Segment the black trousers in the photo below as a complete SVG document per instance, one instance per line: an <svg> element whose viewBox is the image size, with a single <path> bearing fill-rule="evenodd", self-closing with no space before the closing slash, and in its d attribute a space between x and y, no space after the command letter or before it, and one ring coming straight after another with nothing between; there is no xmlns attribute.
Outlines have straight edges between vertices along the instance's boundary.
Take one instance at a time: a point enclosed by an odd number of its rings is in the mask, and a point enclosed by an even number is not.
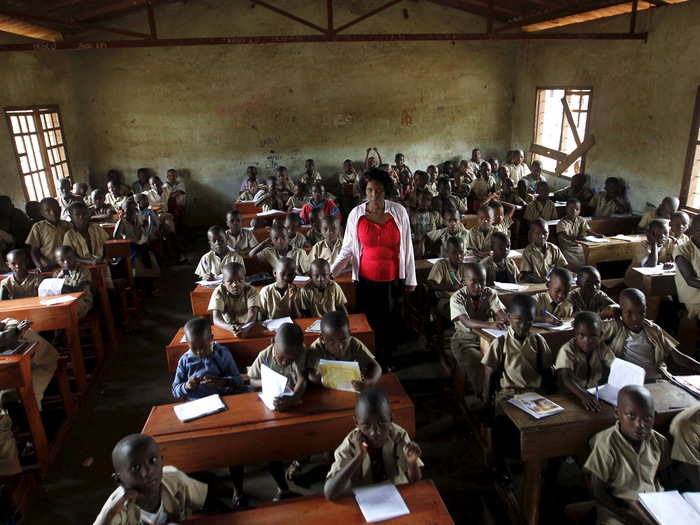
<svg viewBox="0 0 700 525"><path fill-rule="evenodd" d="M376 358L384 371L390 366L392 355L400 335L400 329L402 322L400 311L401 302L404 292L404 281L399 279L388 282L380 282L368 280L361 277L357 283L357 298L359 311L367 316L368 321L375 333L377 352Z"/></svg>

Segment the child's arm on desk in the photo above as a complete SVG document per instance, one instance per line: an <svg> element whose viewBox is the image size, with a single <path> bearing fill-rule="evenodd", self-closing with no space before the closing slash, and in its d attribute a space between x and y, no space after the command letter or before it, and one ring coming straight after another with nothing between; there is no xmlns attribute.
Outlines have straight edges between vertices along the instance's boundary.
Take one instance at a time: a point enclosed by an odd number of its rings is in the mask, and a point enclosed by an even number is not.
<svg viewBox="0 0 700 525"><path fill-rule="evenodd" d="M463 324L466 328L486 328L503 330L507 328L507 324L503 316L499 315L496 315L496 321L482 321L474 319L471 319L465 315L461 315L455 319L455 323L459 323Z"/></svg>
<svg viewBox="0 0 700 525"><path fill-rule="evenodd" d="M651 519L638 502L633 503L629 503L612 495L612 489L609 485L592 473L587 473L587 478L590 492L597 503L602 506L615 515L616 518L626 525L636 525L643 524L652 525L656 522Z"/></svg>
<svg viewBox="0 0 700 525"><path fill-rule="evenodd" d="M324 486L324 494L326 498L331 501L346 493L350 492L352 487L351 482L353 476L357 470L361 468L363 460L367 452L367 444L361 433L358 430L353 437L354 439L353 443L355 451L355 455L333 476L327 479Z"/></svg>
<svg viewBox="0 0 700 525"><path fill-rule="evenodd" d="M303 373L298 374L293 394L290 396L283 396L277 397L274 401L275 410L284 411L301 403L303 395L305 391L307 382L306 378Z"/></svg>
<svg viewBox="0 0 700 525"><path fill-rule="evenodd" d="M408 482L411 483L422 480L422 472L419 463L419 458L422 453L421 449L417 443L413 441L411 441L404 445L403 449L406 459L408 469L407 476Z"/></svg>
<svg viewBox="0 0 700 525"><path fill-rule="evenodd" d="M586 389L582 387L574 380L572 370L567 368L556 369L556 378L560 388L563 392L568 392L575 396L581 403L586 410L591 411L600 411L600 404L595 395L588 393Z"/></svg>

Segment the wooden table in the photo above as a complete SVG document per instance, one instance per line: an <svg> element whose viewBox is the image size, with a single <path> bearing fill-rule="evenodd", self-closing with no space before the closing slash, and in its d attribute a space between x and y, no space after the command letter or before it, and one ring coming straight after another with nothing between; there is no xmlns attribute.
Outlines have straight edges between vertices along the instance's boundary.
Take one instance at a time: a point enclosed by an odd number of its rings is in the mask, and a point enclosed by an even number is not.
<svg viewBox="0 0 700 525"><path fill-rule="evenodd" d="M274 219L284 219L289 212L281 211L278 213L261 216L258 215L258 213L241 213L240 217L241 219L241 227L247 227L251 226L252 220L256 218L261 219L257 222L264 220L266 225L270 225Z"/></svg>
<svg viewBox="0 0 700 525"><path fill-rule="evenodd" d="M233 204L234 208L238 210L242 214L254 214L260 212L262 212L262 208L255 206L255 201L235 201Z"/></svg>
<svg viewBox="0 0 700 525"><path fill-rule="evenodd" d="M261 324L251 328L248 338L237 338L231 332L212 325L212 333L215 341L222 344L230 349L239 368L250 366L261 350L270 345L275 334L264 329ZM365 314L350 314L349 317L351 333L365 344L371 352L375 353L375 338L374 333L367 320ZM184 336L184 327L181 327L165 349L168 369L173 374L176 370L179 359L188 349L188 343L181 342ZM300 318L293 321L304 330L308 328L317 318ZM304 332L304 344L309 345L319 337L318 333Z"/></svg>
<svg viewBox="0 0 700 525"><path fill-rule="evenodd" d="M646 275L633 268L626 277L626 285L637 288L643 291L647 297L661 297L669 295L676 295L677 293L675 282L675 271L656 275Z"/></svg>
<svg viewBox="0 0 700 525"><path fill-rule="evenodd" d="M355 426L354 415L357 393L317 388L306 391L301 405L287 412L269 411L256 392L222 397L228 410L186 423L180 422L175 415L172 404L153 407L142 431L155 439L166 464L174 465L187 473L237 465L247 465L278 460L289 460L334 450ZM415 436L415 420L414 405L394 374L386 374L377 383L386 393L391 404L393 421L404 428L411 436Z"/></svg>
<svg viewBox="0 0 700 525"><path fill-rule="evenodd" d="M630 234L636 230L641 217L636 215L624 215L626 216L603 217L592 217L588 222L591 230L602 235L611 236L621 234Z"/></svg>
<svg viewBox="0 0 700 525"><path fill-rule="evenodd" d="M100 310L107 329L109 345L113 351L116 351L118 339L116 328L107 286L107 273L108 269L107 264L97 264L95 265L84 265L91 273L91 288L95 291L100 303Z"/></svg>
<svg viewBox="0 0 700 525"><path fill-rule="evenodd" d="M36 348L36 343L29 343L17 354L9 356L0 356L0 389L17 389L27 420L36 452L37 459L41 465L42 471L46 471L49 461L49 447L48 440L34 392L32 383L31 360Z"/></svg>
<svg viewBox="0 0 700 525"><path fill-rule="evenodd" d="M98 225L109 234L110 237L112 237L116 226L116 222L99 222Z"/></svg>
<svg viewBox="0 0 700 525"><path fill-rule="evenodd" d="M547 291L547 283L518 283L526 287L517 291L507 291L501 290L493 286L492 288L496 290L498 296L505 306L508 306L513 297L517 294L532 295ZM573 290L576 287L572 287Z"/></svg>
<svg viewBox="0 0 700 525"><path fill-rule="evenodd" d="M325 525L332 523L343 525L364 525L366 522L353 496L348 495L332 503L321 496L309 496L287 500L274 504L266 505L247 511L218 515L203 516L185 520L182 524L195 525L278 525L285 522L298 523L305 525ZM453 525L454 523L432 480L423 480L412 484L399 485L397 487L411 514L381 522L390 525Z"/></svg>
<svg viewBox="0 0 700 525"><path fill-rule="evenodd" d="M120 257L128 259L130 258L131 252L130 244L135 241L127 239L110 239L105 242L105 256L111 258L118 258Z"/></svg>
<svg viewBox="0 0 700 525"><path fill-rule="evenodd" d="M32 297L26 298L0 301L0 318L10 317L20 320L27 320L33 323L32 328L36 331L42 331L65 330L76 382L79 392L84 393L87 389L87 378L85 370L83 354L80 343L77 309L77 301L47 306L39 303L47 297ZM69 294L63 294L57 297L68 295L78 298L85 292L78 292Z"/></svg>
<svg viewBox="0 0 700 525"><path fill-rule="evenodd" d="M583 248L585 261L587 265L594 265L601 262L618 261L630 260L633 259L635 251L640 244L646 239L646 235L631 235L629 237L633 239L629 241L609 238L608 242L599 242L577 241Z"/></svg>

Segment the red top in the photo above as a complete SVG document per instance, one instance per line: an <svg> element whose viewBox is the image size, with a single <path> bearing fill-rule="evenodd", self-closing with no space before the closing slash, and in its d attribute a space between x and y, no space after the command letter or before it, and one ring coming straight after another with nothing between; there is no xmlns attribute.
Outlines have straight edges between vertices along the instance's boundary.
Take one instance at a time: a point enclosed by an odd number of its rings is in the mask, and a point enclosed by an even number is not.
<svg viewBox="0 0 700 525"><path fill-rule="evenodd" d="M400 232L392 216L383 224L377 224L362 216L358 222L358 237L362 248L360 260L360 276L371 281L388 282L397 279L399 274Z"/></svg>

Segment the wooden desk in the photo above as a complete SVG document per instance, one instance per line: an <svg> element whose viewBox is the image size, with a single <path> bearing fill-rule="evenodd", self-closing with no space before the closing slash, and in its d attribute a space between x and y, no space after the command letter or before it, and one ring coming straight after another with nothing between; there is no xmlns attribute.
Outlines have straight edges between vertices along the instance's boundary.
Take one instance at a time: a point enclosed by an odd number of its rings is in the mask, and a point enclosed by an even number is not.
<svg viewBox="0 0 700 525"><path fill-rule="evenodd" d="M96 265L84 265L91 272L92 288L95 292L100 302L100 310L107 329L109 345L113 351L116 351L118 339L111 304L107 287L107 273L108 269L107 264L98 264Z"/></svg>
<svg viewBox="0 0 700 525"><path fill-rule="evenodd" d="M415 268L417 281L419 284L426 283L433 264L426 259L417 259L415 262ZM520 268L522 263L522 249L520 250L511 250L511 254L508 258L512 258L518 267ZM478 262L478 258L472 256L471 260ZM468 256L464 258L470 257Z"/></svg>
<svg viewBox="0 0 700 525"><path fill-rule="evenodd" d="M491 288L496 289L499 299L505 304L503 305L508 306L514 295L518 294L531 295L535 295L539 293L547 291L547 283L518 283L525 286L525 288L515 292L499 290L495 286ZM573 290L576 287L572 287Z"/></svg>
<svg viewBox="0 0 700 525"><path fill-rule="evenodd" d="M45 473L49 462L49 449L48 440L33 389L31 367L31 360L36 348L36 343L31 343L21 352L15 355L7 356L0 356L0 389L17 389L27 419L38 460Z"/></svg>
<svg viewBox="0 0 700 525"><path fill-rule="evenodd" d="M548 344L555 358L560 347L567 342L573 337L573 328L566 330L548 330L543 328L533 327L530 332L542 335L545 340ZM477 328L473 328L472 330L480 339L480 346L482 354L484 355L489 345L496 337L483 329Z"/></svg>
<svg viewBox="0 0 700 525"><path fill-rule="evenodd" d="M242 214L254 214L262 211L262 207L256 207L254 201L249 201L245 202L239 201L235 201L233 204L234 208L238 210Z"/></svg>
<svg viewBox="0 0 700 525"><path fill-rule="evenodd" d="M222 344L230 349L239 368L250 366L261 350L271 344L274 333L264 329L261 324L251 329L256 331L247 338L237 338L231 332L212 325L212 333L215 341ZM375 340L374 333L367 320L365 314L350 314L349 317L351 333L365 344L371 352L375 354ZM184 336L184 327L179 329L171 341L165 349L168 369L173 374L176 370L179 359L188 349L188 343L181 342ZM304 330L310 326L317 318L302 318L293 320ZM304 332L304 344L309 345L320 336L316 333Z"/></svg>
<svg viewBox="0 0 700 525"><path fill-rule="evenodd" d="M111 258L117 258L121 257L129 260L131 252L130 245L134 241L127 239L111 239L106 241L105 246L105 256Z"/></svg>
<svg viewBox="0 0 700 525"><path fill-rule="evenodd" d="M153 407L142 431L155 439L166 464L173 465L186 472L194 472L235 465L246 465L279 460L289 460L334 450L355 426L354 413L357 393L319 388L307 390L301 405L287 412L271 411L264 405L257 392L222 397L229 410L186 423L180 422L175 415L172 404ZM388 395L392 409L393 421L403 427L411 436L415 436L415 420L414 405L394 374L386 374L377 383Z"/></svg>
<svg viewBox="0 0 700 525"><path fill-rule="evenodd" d="M111 238L113 236L116 225L116 223L112 222L98 222L99 226L108 233Z"/></svg>
<svg viewBox="0 0 700 525"><path fill-rule="evenodd" d="M645 275L641 273L636 269L632 269L626 277L626 285L637 288L643 291L646 296L651 297L660 297L670 295L676 295L677 293L675 282L675 272L671 273L666 273L658 275Z"/></svg>
<svg viewBox="0 0 700 525"><path fill-rule="evenodd" d="M49 298L32 297L28 298L0 301L0 318L10 317L20 320L27 320L33 323L32 328L36 331L49 331L61 329L65 330L76 382L79 392L84 393L87 389L87 378L84 365L83 355L80 343L77 309L77 301L47 306L40 304L40 301ZM85 292L78 292L64 295L70 295L78 298Z"/></svg>
<svg viewBox="0 0 700 525"><path fill-rule="evenodd" d="M287 212L285 211L281 211L278 213L262 216L258 216L257 213L241 213L240 217L241 219L241 227L250 227L253 219L257 218L260 220L257 222L264 221L266 225L270 225L274 219L286 218Z"/></svg>
<svg viewBox="0 0 700 525"><path fill-rule="evenodd" d="M636 248L646 239L646 235L630 235L630 237L635 239L631 241L621 240L610 238L608 242L599 242L577 241L583 248L585 261L587 265L594 265L600 262L619 261L629 260L633 259Z"/></svg>
<svg viewBox="0 0 700 525"><path fill-rule="evenodd" d="M347 525L364 525L366 522L353 496L348 495L332 503L321 496L308 496L265 506L246 511L219 515L204 516L183 521L183 524L196 525L275 525L289 521L310 525L325 525L332 523ZM401 485L397 487L409 510L410 514L382 522L388 525L450 525L454 524L437 489L431 480L423 480L412 484Z"/></svg>
<svg viewBox="0 0 700 525"><path fill-rule="evenodd" d="M602 235L611 236L621 234L630 234L635 231L641 216L631 215L626 216L606 217L592 217L589 223L591 230Z"/></svg>

